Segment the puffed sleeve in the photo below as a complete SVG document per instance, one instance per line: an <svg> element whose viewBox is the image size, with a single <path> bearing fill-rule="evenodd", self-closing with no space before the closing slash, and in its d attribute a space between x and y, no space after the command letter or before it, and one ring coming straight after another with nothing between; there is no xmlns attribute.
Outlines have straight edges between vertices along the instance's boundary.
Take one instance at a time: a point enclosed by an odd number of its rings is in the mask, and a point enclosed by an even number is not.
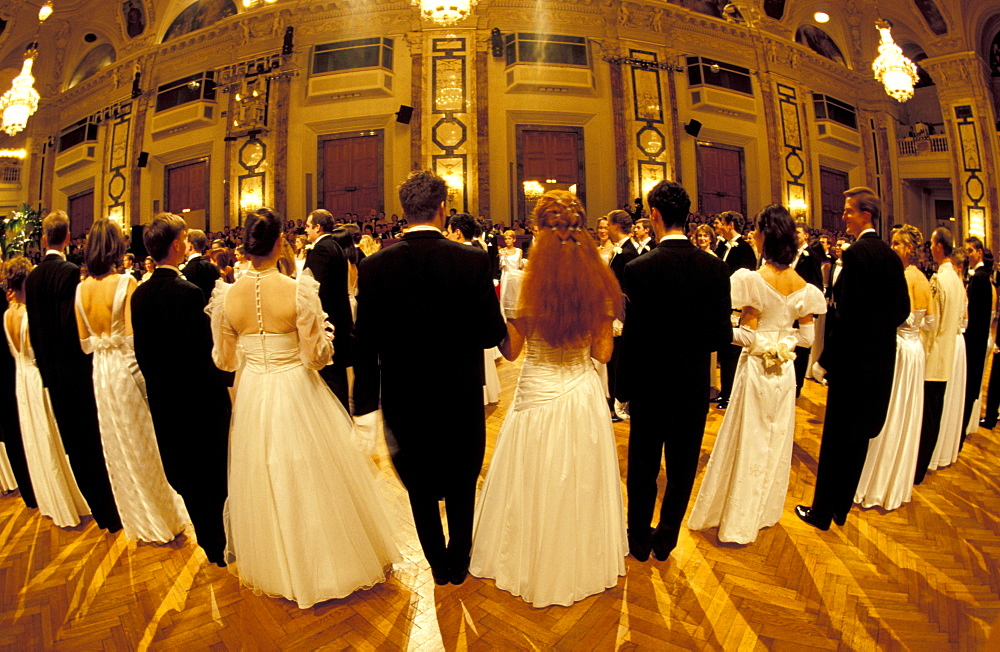
<svg viewBox="0 0 1000 652"><path fill-rule="evenodd" d="M313 276L310 270L306 269L297 279L296 302L296 324L299 337L300 356L304 365L313 370L318 370L332 363L333 347L326 334L327 315L323 310L319 295L319 284Z"/></svg>
<svg viewBox="0 0 1000 652"><path fill-rule="evenodd" d="M827 313L827 303L822 293L815 285L807 284L801 301L797 308L797 317L800 318L809 315L818 315Z"/></svg>
<svg viewBox="0 0 1000 652"><path fill-rule="evenodd" d="M732 306L733 310L741 310L746 307L753 307L759 311L762 307L761 286L763 282L759 274L751 270L741 268L735 271L730 278Z"/></svg>
<svg viewBox="0 0 1000 652"><path fill-rule="evenodd" d="M215 288L205 309L210 318L213 341L212 355L213 361L220 370L232 372L238 370L242 363L238 345L238 337L236 332L230 324L225 312L225 299L230 287L221 277L216 282Z"/></svg>

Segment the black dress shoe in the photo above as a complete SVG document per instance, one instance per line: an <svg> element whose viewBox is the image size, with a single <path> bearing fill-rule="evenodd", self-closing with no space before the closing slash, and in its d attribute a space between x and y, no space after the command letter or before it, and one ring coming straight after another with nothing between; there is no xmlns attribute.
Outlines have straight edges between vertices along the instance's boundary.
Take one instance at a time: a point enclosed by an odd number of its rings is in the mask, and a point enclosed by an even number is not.
<svg viewBox="0 0 1000 652"><path fill-rule="evenodd" d="M992 430L996 425L997 419L982 418L979 423L979 427L980 427Z"/></svg>
<svg viewBox="0 0 1000 652"><path fill-rule="evenodd" d="M435 569L432 565L431 570L433 578L436 584L440 586L447 585L451 580L448 568Z"/></svg>
<svg viewBox="0 0 1000 652"><path fill-rule="evenodd" d="M795 514L803 521L823 531L829 530L830 524L829 518L825 521L814 515L811 507L807 507L803 505L797 505L795 509Z"/></svg>
<svg viewBox="0 0 1000 652"><path fill-rule="evenodd" d="M717 402L717 406L715 406L719 409L726 409L728 406L728 400L721 400Z"/></svg>
<svg viewBox="0 0 1000 652"><path fill-rule="evenodd" d="M676 545L676 542L672 545L665 543L659 543L654 539L652 546L652 553L655 559L662 562L667 560Z"/></svg>
<svg viewBox="0 0 1000 652"><path fill-rule="evenodd" d="M629 553L640 562L644 562L648 560L652 546L648 543L639 541L629 531L628 536Z"/></svg>
<svg viewBox="0 0 1000 652"><path fill-rule="evenodd" d="M622 422L623 420L616 413L612 412L611 413L611 421L614 423Z"/></svg>
<svg viewBox="0 0 1000 652"><path fill-rule="evenodd" d="M846 523L847 517L846 513L842 516L834 512L832 515L832 521L842 528Z"/></svg>

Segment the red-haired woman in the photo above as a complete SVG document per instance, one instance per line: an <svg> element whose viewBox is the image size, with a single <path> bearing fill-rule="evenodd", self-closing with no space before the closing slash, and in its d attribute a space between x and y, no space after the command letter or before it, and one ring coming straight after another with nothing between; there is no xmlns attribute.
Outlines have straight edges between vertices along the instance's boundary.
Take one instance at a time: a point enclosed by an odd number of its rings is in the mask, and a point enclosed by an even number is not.
<svg viewBox="0 0 1000 652"><path fill-rule="evenodd" d="M537 235L518 300L510 300L515 288L505 288L508 337L500 347L505 357L514 361L526 344L526 355L513 403L505 418L477 506L470 573L496 579L496 585L539 607L554 604L567 605L616 585L618 577L625 574L626 536L615 438L602 386L593 361L607 362L612 352L612 321L621 317L621 292L611 270L602 262L592 236L586 231L584 211L575 195L554 189L541 197L532 213Z"/></svg>

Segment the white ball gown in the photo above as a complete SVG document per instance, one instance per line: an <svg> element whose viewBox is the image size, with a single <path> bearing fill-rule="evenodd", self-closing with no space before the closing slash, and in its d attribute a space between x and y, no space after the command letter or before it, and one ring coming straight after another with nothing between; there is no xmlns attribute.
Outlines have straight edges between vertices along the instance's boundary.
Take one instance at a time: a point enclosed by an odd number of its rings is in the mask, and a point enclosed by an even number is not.
<svg viewBox="0 0 1000 652"><path fill-rule="evenodd" d="M786 296L771 287L758 272L742 269L731 277L733 307L740 308L750 306L758 310L759 318L754 344L740 354L729 403L688 522L690 530L703 530L718 526L719 541L747 544L753 542L761 529L778 523L782 514L789 481L795 420L795 382L793 361L797 336L792 322L808 315L825 313L827 308L824 296L815 286L808 284Z"/></svg>
<svg viewBox="0 0 1000 652"><path fill-rule="evenodd" d="M52 519L58 527L71 527L79 525L81 516L90 514L90 510L76 483L50 404L48 393L43 384L29 339L28 317L24 314L19 329L20 351L15 345L8 319L4 317L4 328L9 348L15 361L15 390L25 457L40 513Z"/></svg>
<svg viewBox="0 0 1000 652"><path fill-rule="evenodd" d="M379 472L371 460L357 449L349 415L316 371L330 362L332 349L324 333L324 316L318 295L319 285L307 269L296 282L280 276L274 268L261 272L249 271L231 287L219 280L207 311L211 315L214 341L213 358L221 370L242 370L235 398L230 439L229 494L224 515L227 538L226 558L242 582L257 593L288 598L304 609L322 601L342 597L384 581L399 554L375 479ZM253 332L237 333L231 322L241 314L257 325ZM283 281L296 286L294 304L286 311L276 299L289 292Z"/></svg>
<svg viewBox="0 0 1000 652"><path fill-rule="evenodd" d="M911 312L906 322L897 329L895 369L891 396L885 424L878 436L870 440L866 460L855 496L854 502L867 507L880 506L890 511L911 500L918 453L923 410L923 389L926 361L926 355L919 335L926 310Z"/></svg>
<svg viewBox="0 0 1000 652"><path fill-rule="evenodd" d="M93 377L102 444L112 489L121 519L124 533L130 540L163 543L173 540L190 521L183 501L166 479L146 398L145 381L136 361L132 335L126 335L125 305L130 275L119 275L111 309L111 327L109 333L96 334L92 329L82 296L83 284L77 286L76 304L89 336L80 342L85 353L93 353ZM183 398L179 397L179 409L183 408Z"/></svg>
<svg viewBox="0 0 1000 652"><path fill-rule="evenodd" d="M529 338L524 362L512 404L499 433L493 456L478 498L474 524L470 574L495 579L497 587L519 596L534 606L567 605L616 585L619 576L624 575L627 546L618 456L603 386L590 356L590 348L556 349L539 339Z"/></svg>

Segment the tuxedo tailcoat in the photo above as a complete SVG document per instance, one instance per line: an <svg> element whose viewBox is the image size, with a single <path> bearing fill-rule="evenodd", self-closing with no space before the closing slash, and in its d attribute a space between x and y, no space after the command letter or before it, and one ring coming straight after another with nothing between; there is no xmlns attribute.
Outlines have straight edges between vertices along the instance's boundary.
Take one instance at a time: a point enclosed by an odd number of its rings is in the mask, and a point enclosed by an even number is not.
<svg viewBox="0 0 1000 652"><path fill-rule="evenodd" d="M75 312L75 298L80 279L80 268L53 253L48 255L27 277L25 284L29 334L43 384L48 389L56 422L78 486L99 526L114 531L120 529L121 523L108 476L99 426L93 380L92 356L82 352Z"/></svg>
<svg viewBox="0 0 1000 652"><path fill-rule="evenodd" d="M842 270L833 289L833 302L827 315L825 345L818 363L825 369L829 388L812 511L817 522L828 524L833 514L845 519L851 507L868 449L868 440L877 436L885 423L894 375L896 348L896 329L907 319L910 309L908 291L900 259L874 231L864 234L844 252Z"/></svg>
<svg viewBox="0 0 1000 652"><path fill-rule="evenodd" d="M203 293L205 302L207 304L215 287L216 282L221 276L221 272L217 266L204 256L200 255L190 259L183 268L182 273L187 280L201 289Z"/></svg>
<svg viewBox="0 0 1000 652"><path fill-rule="evenodd" d="M352 365L353 331L353 320L348 291L348 262L343 250L332 237L325 235L320 237L308 251L303 268L310 270L316 281L320 284L319 295L323 309L327 314L327 319L334 327L334 346L333 363L320 370L320 375L343 405L345 409L350 410L346 369Z"/></svg>
<svg viewBox="0 0 1000 652"><path fill-rule="evenodd" d="M823 280L821 261L814 248L808 246L800 252L795 262L794 269L802 279L818 288L821 293L825 291ZM801 393L810 359L811 347L796 346L795 351L796 357L793 362L796 384L796 398ZM794 325L798 326L797 320Z"/></svg>
<svg viewBox="0 0 1000 652"><path fill-rule="evenodd" d="M409 495L417 531L427 559L435 569L468 565L476 484L483 462L485 446L485 420L483 397L484 349L499 345L507 333L490 273L490 259L484 251L447 240L438 231L422 230L405 234L398 243L373 254L359 265L355 373L355 412L362 415L377 409L380 397L385 431L393 463ZM437 504L444 496L451 539L446 552Z"/></svg>
<svg viewBox="0 0 1000 652"><path fill-rule="evenodd" d="M728 267L730 276L738 269L757 270L757 257L749 243L742 236L736 240L735 246L730 247L728 241L721 243L715 251L719 259L724 261ZM728 402L734 380L739 358L743 349L739 346L730 344L720 348L717 357L720 369L720 402Z"/></svg>
<svg viewBox="0 0 1000 652"><path fill-rule="evenodd" d="M709 401L711 353L729 345L732 339L729 268L717 258L698 249L685 238L660 242L652 251L636 258L625 266L623 288L627 298L621 356L616 387L618 400L629 401L631 414L627 477L629 537L641 545L648 545L661 459L665 460L667 482L657 527L652 540L669 549L676 544L680 524L688 504L697 469Z"/></svg>
<svg viewBox="0 0 1000 652"><path fill-rule="evenodd" d="M34 494L25 455L16 398L16 369L14 357L5 341L0 346L0 441L4 442L8 459L22 499L29 508L37 508L37 501ZM4 316L8 307L8 303L5 293L0 298L0 320Z"/></svg>
<svg viewBox="0 0 1000 652"><path fill-rule="evenodd" d="M198 542L211 562L223 563L226 538L223 525L223 509L227 494L228 437L232 408L227 386L228 375L215 367L211 355L213 343L209 318L204 311L206 303L201 289L178 275L175 270L159 267L133 294L131 301L132 324L136 359L146 382L148 402L164 470L169 483L183 498L196 531Z"/></svg>
<svg viewBox="0 0 1000 652"><path fill-rule="evenodd" d="M623 280L623 276L626 265L639 255L631 238L625 238L620 247L615 245L621 251L614 251L608 265L621 286ZM620 363L622 339L620 335L613 338L613 346L611 358L606 366L608 379L609 409L614 412L614 398L616 394L617 372Z"/></svg>
<svg viewBox="0 0 1000 652"><path fill-rule="evenodd" d="M971 418L979 418L978 414L972 416L972 408L982 389L983 376L992 314L992 299L994 290L990 280L990 276L984 265L980 266L973 273L967 286L968 306L968 323L964 334L966 350L967 370L965 407L962 434L963 440Z"/></svg>

